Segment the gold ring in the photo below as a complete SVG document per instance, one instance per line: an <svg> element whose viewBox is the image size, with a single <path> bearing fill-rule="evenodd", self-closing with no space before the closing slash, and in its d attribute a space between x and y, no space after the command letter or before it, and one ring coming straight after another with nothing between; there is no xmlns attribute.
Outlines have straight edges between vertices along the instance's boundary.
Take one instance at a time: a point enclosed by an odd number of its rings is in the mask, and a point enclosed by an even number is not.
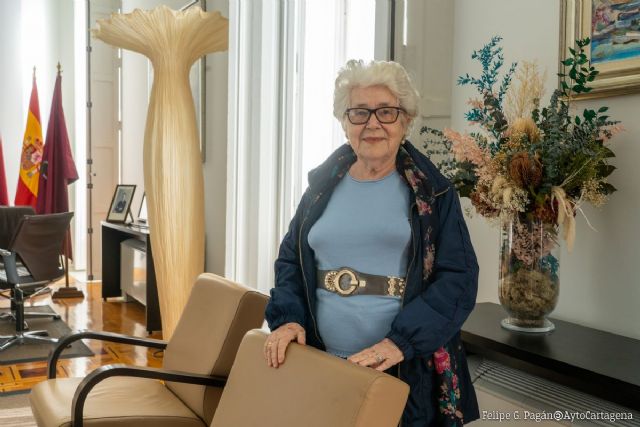
<svg viewBox="0 0 640 427"><path fill-rule="evenodd" d="M379 354L376 354L375 359L377 363L381 363L382 362L385 360L385 357Z"/></svg>
<svg viewBox="0 0 640 427"><path fill-rule="evenodd" d="M266 346L269 347L273 346L272 345L272 342L267 342Z"/></svg>

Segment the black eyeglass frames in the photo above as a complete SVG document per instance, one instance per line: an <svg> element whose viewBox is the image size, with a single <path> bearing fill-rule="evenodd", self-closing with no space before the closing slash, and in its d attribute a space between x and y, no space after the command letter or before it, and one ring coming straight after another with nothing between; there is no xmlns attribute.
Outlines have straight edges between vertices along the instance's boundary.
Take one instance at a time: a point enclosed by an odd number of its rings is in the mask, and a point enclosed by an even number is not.
<svg viewBox="0 0 640 427"><path fill-rule="evenodd" d="M407 113L404 109L397 107L386 106L373 109L363 108L360 107L347 109L345 113L352 124L357 125L367 124L372 114L374 114L379 122L385 124L390 124L396 122L401 111Z"/></svg>

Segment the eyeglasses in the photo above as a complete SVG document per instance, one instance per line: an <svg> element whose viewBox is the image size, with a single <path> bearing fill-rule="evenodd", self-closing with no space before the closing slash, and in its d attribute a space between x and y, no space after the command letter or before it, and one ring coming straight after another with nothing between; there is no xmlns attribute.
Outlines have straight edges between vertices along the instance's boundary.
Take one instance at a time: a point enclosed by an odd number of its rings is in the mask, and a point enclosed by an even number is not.
<svg viewBox="0 0 640 427"><path fill-rule="evenodd" d="M373 109L363 108L348 108L345 113L352 124L357 125L365 124L369 121L371 114L375 114L378 121L383 124L390 124L396 122L400 112L406 112L405 110L399 107L390 107L386 106Z"/></svg>

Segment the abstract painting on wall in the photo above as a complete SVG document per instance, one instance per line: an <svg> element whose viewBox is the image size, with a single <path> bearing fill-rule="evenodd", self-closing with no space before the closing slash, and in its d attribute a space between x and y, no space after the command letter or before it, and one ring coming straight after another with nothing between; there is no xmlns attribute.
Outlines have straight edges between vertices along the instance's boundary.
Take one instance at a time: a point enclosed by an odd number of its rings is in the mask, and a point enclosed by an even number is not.
<svg viewBox="0 0 640 427"><path fill-rule="evenodd" d="M561 0L563 27L561 31L559 58L567 57L568 47L575 47L575 40L590 37L591 45L588 51L590 62L600 73L592 85L594 90L583 98L626 94L640 91L640 0Z"/></svg>
<svg viewBox="0 0 640 427"><path fill-rule="evenodd" d="M592 8L592 19L591 32L592 36L591 59L592 64L630 59L640 57L640 0L624 1L600 0L593 0Z"/></svg>

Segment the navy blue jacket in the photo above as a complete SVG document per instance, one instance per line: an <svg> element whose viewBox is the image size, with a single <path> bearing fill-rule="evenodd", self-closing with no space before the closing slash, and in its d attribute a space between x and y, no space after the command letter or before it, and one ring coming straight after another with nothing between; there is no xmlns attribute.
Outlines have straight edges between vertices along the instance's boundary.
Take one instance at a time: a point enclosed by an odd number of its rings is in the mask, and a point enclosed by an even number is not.
<svg viewBox="0 0 640 427"><path fill-rule="evenodd" d="M437 169L430 160L406 141L404 146L418 167L427 177L432 187L432 214L426 219L432 228L432 240L435 244L435 257L432 272L427 280L423 280L423 262L425 251L418 224L420 220L412 191L410 207L412 238L407 275L407 282L401 310L394 320L387 336L403 351L404 359L397 367L397 376L411 386L411 392L402 420L402 426L435 426L438 412L437 390L433 381L436 376L431 358L435 351L447 343L456 351L454 372L458 375L465 424L479 417L477 402L460 337L460 328L474 307L477 293L478 266L455 188ZM271 290L271 298L266 309L266 319L272 331L287 322L297 322L305 328L307 344L325 350L316 322L316 269L314 253L308 243L308 234L311 227L324 212L333 190L329 177L338 157L353 150L344 144L321 165L309 173L309 187L303 196L287 233L282 241L275 265L275 288Z"/></svg>

